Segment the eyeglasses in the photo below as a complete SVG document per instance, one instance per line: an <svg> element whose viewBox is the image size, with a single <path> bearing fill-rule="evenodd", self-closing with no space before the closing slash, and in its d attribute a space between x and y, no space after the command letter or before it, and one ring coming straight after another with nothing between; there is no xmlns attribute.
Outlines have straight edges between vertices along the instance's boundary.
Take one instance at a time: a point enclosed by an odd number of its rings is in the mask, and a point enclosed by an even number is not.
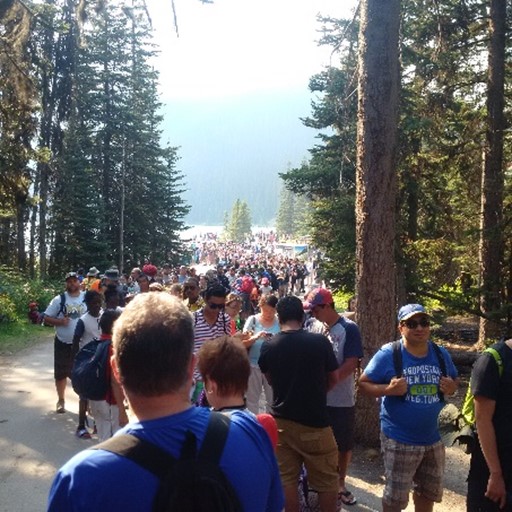
<svg viewBox="0 0 512 512"><path fill-rule="evenodd" d="M429 327L431 322L427 319L425 318L418 321L412 319L404 321L403 324L409 329L416 329L419 325L423 328Z"/></svg>
<svg viewBox="0 0 512 512"><path fill-rule="evenodd" d="M184 285L183 290L194 290L198 288L195 286L185 286Z"/></svg>
<svg viewBox="0 0 512 512"><path fill-rule="evenodd" d="M217 309L221 310L225 308L225 304L222 304L208 303L208 307L214 310Z"/></svg>

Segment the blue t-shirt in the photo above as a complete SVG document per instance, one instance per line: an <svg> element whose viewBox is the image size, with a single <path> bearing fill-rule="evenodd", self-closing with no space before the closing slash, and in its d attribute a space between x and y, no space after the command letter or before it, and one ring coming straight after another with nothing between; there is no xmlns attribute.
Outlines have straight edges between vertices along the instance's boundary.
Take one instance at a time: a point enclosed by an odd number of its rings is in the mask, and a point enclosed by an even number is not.
<svg viewBox="0 0 512 512"><path fill-rule="evenodd" d="M388 437L405 444L422 445L430 445L440 440L437 421L439 413L444 405L438 394L438 389L441 372L438 359L430 341L428 353L425 357L416 357L410 354L404 347L402 342L403 375L408 381L408 390L406 396L386 396L381 399L381 406L380 415L382 432ZM381 348L370 361L363 373L373 382L379 384L387 384L395 375L392 344L388 343ZM444 348L440 347L446 365L447 375L455 379L457 375L457 371L449 354Z"/></svg>
<svg viewBox="0 0 512 512"><path fill-rule="evenodd" d="M270 327L264 327L259 319L259 315L252 315L247 319L242 332L252 331L256 334L264 331L274 335L280 333L280 326L277 317L276 317L272 326ZM251 366L257 366L262 346L266 338L260 337L250 346L248 354Z"/></svg>
<svg viewBox="0 0 512 512"><path fill-rule="evenodd" d="M87 512L143 512L152 510L152 502L158 487L158 478L134 462L122 456L102 450L84 450L67 462L58 472L51 487L48 503L48 511ZM236 491L245 512L281 511L285 504L276 459L268 436L257 420L244 412L236 411L230 414L231 423L220 465ZM207 408L191 408L177 414L149 421L130 423L116 434L130 433L154 443L178 458L186 431L190 430L197 436L199 449L204 437L210 412Z"/></svg>

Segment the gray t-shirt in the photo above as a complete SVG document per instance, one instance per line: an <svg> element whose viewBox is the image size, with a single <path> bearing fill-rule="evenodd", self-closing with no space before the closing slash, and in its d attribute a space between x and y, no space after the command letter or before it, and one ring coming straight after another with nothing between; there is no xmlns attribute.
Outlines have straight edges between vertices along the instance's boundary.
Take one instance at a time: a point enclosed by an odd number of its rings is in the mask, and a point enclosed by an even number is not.
<svg viewBox="0 0 512 512"><path fill-rule="evenodd" d="M78 319L88 311L84 301L85 292L81 292L77 297L71 297L66 291L65 296L65 304L64 313L59 313L61 302L61 296L58 295L52 299L45 312L45 316L56 318L61 318L64 316L70 317L70 323L66 326L55 326L56 335L59 339L61 341L68 344L72 343L75 330Z"/></svg>
<svg viewBox="0 0 512 512"><path fill-rule="evenodd" d="M320 321L314 321L309 328L310 332L315 332L323 334L330 340L339 365L343 363L345 359L352 357L363 358L363 349L359 329L355 323L340 316L338 321L329 330ZM335 385L327 394L327 405L331 407L353 407L355 404L355 378L352 374Z"/></svg>

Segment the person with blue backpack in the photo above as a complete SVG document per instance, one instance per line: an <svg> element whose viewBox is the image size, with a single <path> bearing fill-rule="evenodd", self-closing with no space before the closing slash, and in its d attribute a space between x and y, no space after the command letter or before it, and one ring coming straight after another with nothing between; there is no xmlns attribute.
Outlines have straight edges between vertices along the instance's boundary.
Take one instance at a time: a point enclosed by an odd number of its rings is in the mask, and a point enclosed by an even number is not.
<svg viewBox="0 0 512 512"><path fill-rule="evenodd" d="M167 510L206 512L280 512L283 507L283 496L277 464L268 436L258 423L243 411L234 411L229 416L203 407L193 407L189 397L196 360L194 353L194 320L182 301L166 293L138 294L127 306L114 326L112 368L113 374L122 387L134 419L106 442L78 453L58 471L50 490L47 510L51 512L70 510L77 512L139 512Z"/></svg>
<svg viewBox="0 0 512 512"><path fill-rule="evenodd" d="M429 512L433 510L433 503L442 501L445 457L445 449L438 430L438 416L444 405L444 397L454 394L458 386L457 371L448 352L430 340L430 316L421 304L408 304L400 308L398 315L398 328L402 338L384 345L371 359L359 380L360 391L368 395L381 399L381 449L384 461L385 485L382 501L384 512L398 512L407 507L411 487L413 487L413 497L416 512Z"/></svg>

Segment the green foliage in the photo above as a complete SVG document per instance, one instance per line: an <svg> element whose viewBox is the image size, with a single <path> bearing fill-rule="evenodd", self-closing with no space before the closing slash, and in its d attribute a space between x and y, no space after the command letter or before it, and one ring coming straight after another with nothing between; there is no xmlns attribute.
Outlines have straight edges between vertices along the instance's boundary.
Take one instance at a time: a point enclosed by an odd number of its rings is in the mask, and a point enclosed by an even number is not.
<svg viewBox="0 0 512 512"><path fill-rule="evenodd" d="M0 216L0 262L23 269L25 256L25 233L30 232L31 270L35 275L38 244L41 273L45 277L48 266L51 275L60 275L63 269L94 265L103 268L114 263L121 266L139 264L150 258L154 263L179 262L184 249L178 236L184 225L183 220L189 209L181 197L184 190L183 177L177 168L177 150L173 146L160 146L161 128L160 104L157 91L158 75L151 62L155 52L145 3L141 0L106 3L98 10L94 4L84 3L79 6L87 24L78 23L75 0L58 0L36 5L37 19L31 27L25 27L26 10L17 3L10 14L27 29L26 38L15 48L23 50L23 64L14 62L6 51L0 57ZM27 100L15 82L22 76L33 87L32 97ZM35 169L27 168L30 161L38 162ZM31 230L26 229L30 209ZM35 117L38 100L41 112ZM6 43L12 34L6 32Z"/></svg>
<svg viewBox="0 0 512 512"><path fill-rule="evenodd" d="M310 233L308 223L311 213L310 202L306 196L302 195L298 195L292 192L285 187L282 187L280 195L279 205L276 220L276 230L280 239L298 239Z"/></svg>
<svg viewBox="0 0 512 512"><path fill-rule="evenodd" d="M38 303L40 312L44 310L53 297L60 293L63 287L63 283L50 282L46 282L36 279L32 279L21 273L8 268L4 266L0 266L0 316L4 319L0 321L16 321L27 317L28 309L28 304L33 301Z"/></svg>
<svg viewBox="0 0 512 512"><path fill-rule="evenodd" d="M18 320L18 316L16 310L16 306L12 300L8 295L0 293L0 324L5 323L14 322Z"/></svg>
<svg viewBox="0 0 512 512"><path fill-rule="evenodd" d="M244 242L246 238L251 236L251 216L249 208L246 201L238 199L236 199L231 212L225 219L225 228L223 236L226 240L237 242Z"/></svg>

